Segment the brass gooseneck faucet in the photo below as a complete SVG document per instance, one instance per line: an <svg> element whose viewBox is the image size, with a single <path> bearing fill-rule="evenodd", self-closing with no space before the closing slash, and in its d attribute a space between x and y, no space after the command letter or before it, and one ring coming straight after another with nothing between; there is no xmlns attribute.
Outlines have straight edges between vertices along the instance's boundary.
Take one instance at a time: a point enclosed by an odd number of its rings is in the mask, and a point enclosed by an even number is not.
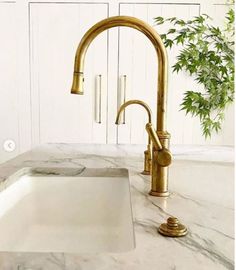
<svg viewBox="0 0 236 270"><path fill-rule="evenodd" d="M144 107L148 115L148 123L151 124L152 122L152 115L151 110L147 104L140 100L131 100L126 102L123 104L122 104L117 113L116 121L115 124L119 125L120 123L120 117L123 110L125 110L126 107L132 104L135 104L140 105ZM149 135L148 137L148 141L147 150L144 151L144 169L142 173L142 174L146 175L150 175L151 171L151 139Z"/></svg>
<svg viewBox="0 0 236 270"><path fill-rule="evenodd" d="M148 146L146 151L144 151L144 170L143 174L149 174L147 173L150 169L152 177L152 188L157 187L161 188L155 191L154 195L157 196L164 196L161 194L156 195L156 193L164 189L166 184L163 180L167 181L167 178L158 178L161 176L158 172L158 169L162 167L166 167L170 164L172 160L172 156L169 150L163 146L155 130L154 129L152 124L151 111L148 105L144 102L140 100L129 100L123 104L119 109L117 115L116 122L114 123L119 124L119 120L122 112L126 107L132 104L138 104L144 107L148 114L148 122L145 127L148 134ZM153 195L153 188L150 192L151 195ZM150 152L150 148L153 148L152 153ZM164 182L159 183L160 179ZM153 168L157 169L157 171L154 171ZM167 196L167 191L164 195Z"/></svg>
<svg viewBox="0 0 236 270"><path fill-rule="evenodd" d="M88 30L83 37L77 49L75 60L74 69L73 81L71 93L76 94L83 94L84 68L84 61L87 49L96 36L102 32L108 29L121 26L133 28L143 33L151 42L155 48L158 66L157 73L158 78L157 89L157 130L146 128L152 141L152 185L150 194L154 196L169 196L168 187L168 166L171 162L171 153L168 151L170 135L166 130L167 91L167 54L163 43L157 32L151 26L139 19L127 16L114 16L100 21ZM159 140L160 144L156 144Z"/></svg>

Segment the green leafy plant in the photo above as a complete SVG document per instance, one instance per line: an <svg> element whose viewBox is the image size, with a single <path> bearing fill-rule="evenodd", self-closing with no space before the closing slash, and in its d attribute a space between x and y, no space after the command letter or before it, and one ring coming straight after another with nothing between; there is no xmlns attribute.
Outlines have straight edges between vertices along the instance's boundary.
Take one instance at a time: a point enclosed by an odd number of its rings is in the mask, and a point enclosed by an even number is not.
<svg viewBox="0 0 236 270"><path fill-rule="evenodd" d="M172 66L173 72L185 71L195 79L197 83L203 86L204 90L198 91L189 90L184 93L184 98L180 108L188 114L199 117L204 137L210 137L213 132L217 132L221 129L222 123L227 105L233 102L234 98L234 11L230 8L225 17L226 23L224 29L211 25L212 20L209 16L205 14L195 17L191 20L186 21L175 17L171 18L156 17L154 22L158 25L168 22L174 26L161 36L166 47L171 49L174 44L182 47L177 57L176 63Z"/></svg>

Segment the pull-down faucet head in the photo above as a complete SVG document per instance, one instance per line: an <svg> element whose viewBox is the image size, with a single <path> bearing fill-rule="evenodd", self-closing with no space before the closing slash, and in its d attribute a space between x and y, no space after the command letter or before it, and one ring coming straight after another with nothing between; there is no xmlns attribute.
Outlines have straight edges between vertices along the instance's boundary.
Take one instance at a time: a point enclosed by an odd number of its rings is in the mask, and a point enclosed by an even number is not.
<svg viewBox="0 0 236 270"><path fill-rule="evenodd" d="M82 72L78 72L74 71L73 77L73 81L71 91L72 94L76 94L83 95L84 93L84 77Z"/></svg>

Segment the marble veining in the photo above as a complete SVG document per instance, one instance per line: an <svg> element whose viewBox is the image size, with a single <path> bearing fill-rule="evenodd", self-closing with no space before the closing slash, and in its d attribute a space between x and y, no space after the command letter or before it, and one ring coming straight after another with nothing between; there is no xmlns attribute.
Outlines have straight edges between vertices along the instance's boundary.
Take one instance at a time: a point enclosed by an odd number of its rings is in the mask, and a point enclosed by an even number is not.
<svg viewBox="0 0 236 270"><path fill-rule="evenodd" d="M179 179L170 179L170 188L171 194L169 198L158 198L149 196L150 181L148 176L140 175L143 167L143 147L137 146L60 144L48 144L36 148L5 163L0 166L0 190L4 189L15 181L19 175L25 174L40 175L72 175L94 173L93 168L105 168L109 174L109 168L127 168L129 171L136 243L136 248L132 251L121 253L80 254L57 253L12 253L0 252L0 270L89 270L93 269L104 270L112 269L117 270L139 270L143 269L152 270L156 269L167 270L187 270L234 269L234 210L233 201L227 197L233 194L221 194L224 184L233 193L233 149L229 147L171 147L174 154L173 175L181 168L199 166L199 182L206 180L201 178L201 167L207 162L207 166L213 170L221 170L232 177L222 179L222 187L220 180L215 187L205 185L208 190L214 189L211 196L207 193L199 196L197 185L190 179L186 182L175 182ZM189 234L183 238L165 238L157 233L158 226L170 215L177 216L189 229Z"/></svg>

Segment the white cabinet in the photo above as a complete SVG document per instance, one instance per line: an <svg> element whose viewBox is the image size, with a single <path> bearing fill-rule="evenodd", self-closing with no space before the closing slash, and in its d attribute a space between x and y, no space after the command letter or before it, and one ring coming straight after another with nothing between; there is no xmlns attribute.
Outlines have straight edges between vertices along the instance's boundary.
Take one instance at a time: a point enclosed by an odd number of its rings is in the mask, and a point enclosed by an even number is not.
<svg viewBox="0 0 236 270"><path fill-rule="evenodd" d="M74 143L78 142L83 143L106 143L106 125L107 89L106 85L107 77L107 33L103 33L96 38L88 50L85 62L85 92L84 96L74 95L70 94L72 79L75 52L79 42L83 35L92 25L108 16L108 8L107 4L75 3L30 3L30 12L31 76L32 108L32 117L33 145L50 142Z"/></svg>
<svg viewBox="0 0 236 270"><path fill-rule="evenodd" d="M19 132L18 105L18 87L16 81L17 74L16 73L16 21L15 19L16 15L15 11L16 11L14 3L0 2L0 34L1 38L0 47L0 114L0 163L15 156L19 153ZM4 143L6 140L10 140L14 141L15 145L15 150L12 144L6 145L4 150Z"/></svg>

